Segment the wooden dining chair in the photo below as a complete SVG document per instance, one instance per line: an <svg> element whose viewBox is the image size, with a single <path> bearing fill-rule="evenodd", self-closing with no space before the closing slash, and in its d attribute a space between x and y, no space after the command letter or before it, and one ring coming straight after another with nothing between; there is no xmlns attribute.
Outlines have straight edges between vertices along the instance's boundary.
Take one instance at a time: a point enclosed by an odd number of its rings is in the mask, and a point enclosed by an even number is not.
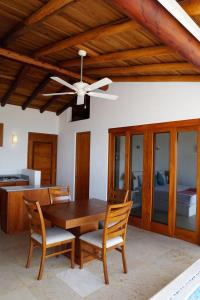
<svg viewBox="0 0 200 300"><path fill-rule="evenodd" d="M114 190L116 191L111 191L109 194L108 199L108 203L111 204L115 204L124 203L128 201L129 195L129 190Z"/></svg>
<svg viewBox="0 0 200 300"><path fill-rule="evenodd" d="M39 202L28 199L24 196L24 200L28 215L30 227L30 241L29 252L26 267L29 268L31 264L33 251L33 247L42 247L42 253L39 271L37 279L39 280L42 278L44 267L45 259L51 257L56 256L70 252L71 256L71 268L74 268L74 262L75 236L70 232L60 228L56 227L47 228L46 229L42 211ZM50 248L56 248L62 245L66 245L66 249L51 253L47 255L47 250ZM68 243L70 246L69 248L67 247Z"/></svg>
<svg viewBox="0 0 200 300"><path fill-rule="evenodd" d="M112 204L126 203L128 201L129 195L129 190L116 190L118 191L113 191L109 193L108 200L109 201L107 201L109 205ZM104 221L99 221L99 229L103 229L104 227Z"/></svg>
<svg viewBox="0 0 200 300"><path fill-rule="evenodd" d="M80 268L83 268L83 254L84 252L93 256L99 260L103 262L104 276L105 280L105 284L109 284L108 274L107 269L107 251L115 249L122 253L122 257L123 267L124 273L127 273L127 267L125 253L126 237L127 225L130 212L133 201L129 201L125 203L109 205L107 209L105 220L105 226L103 230L99 230L87 233L80 236ZM92 251L88 250L88 245L91 250ZM111 227L110 224L114 224Z"/></svg>
<svg viewBox="0 0 200 300"><path fill-rule="evenodd" d="M64 203L71 201L71 193L70 188L68 185L66 188L60 187L56 187L50 188L48 189L50 201L51 204Z"/></svg>

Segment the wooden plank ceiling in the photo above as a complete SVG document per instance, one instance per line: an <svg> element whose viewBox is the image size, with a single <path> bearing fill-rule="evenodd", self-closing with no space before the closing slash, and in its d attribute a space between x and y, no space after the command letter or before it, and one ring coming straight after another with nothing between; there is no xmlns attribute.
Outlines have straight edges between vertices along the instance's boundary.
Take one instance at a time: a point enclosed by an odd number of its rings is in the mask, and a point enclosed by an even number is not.
<svg viewBox="0 0 200 300"><path fill-rule="evenodd" d="M59 74L63 78L72 83L78 81L80 60L77 55L77 49L86 49L89 55L85 60L84 74L89 82L108 76L114 81L200 81L200 70L186 61L176 52L163 44L153 35L135 21L130 19L110 1L96 0L30 0L26 1L20 0L0 0L0 101L2 106L9 104L18 105L25 109L29 107L39 109L42 113L47 110L60 113L74 103L73 95L47 98L41 94L67 90L62 86L48 79L51 74ZM200 25L200 0L184 0L178 1L192 17L196 23Z"/></svg>

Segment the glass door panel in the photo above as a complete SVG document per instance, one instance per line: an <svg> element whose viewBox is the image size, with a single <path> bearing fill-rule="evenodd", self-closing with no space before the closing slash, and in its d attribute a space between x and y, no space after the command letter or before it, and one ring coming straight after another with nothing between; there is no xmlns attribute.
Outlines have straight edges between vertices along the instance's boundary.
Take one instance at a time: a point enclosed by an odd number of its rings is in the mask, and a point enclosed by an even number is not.
<svg viewBox="0 0 200 300"><path fill-rule="evenodd" d="M184 132L178 132L177 139L177 174L176 197L176 227L192 231L195 231L196 225L196 198L197 164L197 132L193 131L186 131Z"/></svg>
<svg viewBox="0 0 200 300"><path fill-rule="evenodd" d="M124 189L125 177L125 136L117 135L119 136L115 136L115 157L114 176L114 190L116 190L120 189L120 190Z"/></svg>
<svg viewBox="0 0 200 300"><path fill-rule="evenodd" d="M168 217L169 195L169 177L170 141L170 132L156 133L154 135L154 174L153 179L154 185L153 183L152 204L152 221L157 222L163 224L168 224Z"/></svg>
<svg viewBox="0 0 200 300"><path fill-rule="evenodd" d="M139 217L143 216L142 215L142 195L143 175L143 157L144 139L144 135L142 134L136 134L131 136L131 167L130 182L130 186L133 203L133 206L131 211L131 215Z"/></svg>

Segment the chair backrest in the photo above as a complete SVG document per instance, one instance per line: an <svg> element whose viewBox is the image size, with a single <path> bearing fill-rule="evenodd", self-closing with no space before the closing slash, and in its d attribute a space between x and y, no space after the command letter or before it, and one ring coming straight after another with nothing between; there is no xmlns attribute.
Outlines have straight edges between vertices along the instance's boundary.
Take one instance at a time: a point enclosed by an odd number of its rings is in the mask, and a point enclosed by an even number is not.
<svg viewBox="0 0 200 300"><path fill-rule="evenodd" d="M118 204L108 205L105 221L103 236L103 246L107 245L106 244L106 241L115 237L121 236L125 242L125 240L128 221L128 220L131 208L133 203L132 201L127 201L129 202Z"/></svg>
<svg viewBox="0 0 200 300"><path fill-rule="evenodd" d="M61 203L65 203L71 201L71 195L70 188L68 185L66 188L60 187L56 187L50 188L48 189L49 193L50 201L51 204Z"/></svg>
<svg viewBox="0 0 200 300"><path fill-rule="evenodd" d="M34 233L40 234L42 237L42 242L45 243L46 243L46 232L45 223L40 205L38 201L31 200L25 197L23 197L27 212L28 213L29 223L31 234Z"/></svg>
<svg viewBox="0 0 200 300"><path fill-rule="evenodd" d="M126 203L129 199L128 200L129 196L129 190L115 190L117 191L112 191L109 195L108 204L113 204Z"/></svg>

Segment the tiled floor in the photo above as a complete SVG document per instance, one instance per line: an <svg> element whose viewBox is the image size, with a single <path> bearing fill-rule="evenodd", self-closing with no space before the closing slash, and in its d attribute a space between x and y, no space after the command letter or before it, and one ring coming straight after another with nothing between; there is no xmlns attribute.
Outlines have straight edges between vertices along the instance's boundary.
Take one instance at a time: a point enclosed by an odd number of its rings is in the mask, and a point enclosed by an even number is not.
<svg viewBox="0 0 200 300"><path fill-rule="evenodd" d="M103 280L102 264L98 261L94 261L89 263L84 266L84 273L76 267L77 285L80 286L78 290L74 288L74 276L70 274L74 271L69 269L69 263L65 257L52 258L47 261L43 280L39 281L35 280L38 270L40 254L39 250L35 249L32 268L28 270L24 268L27 254L28 239L27 234L23 234L10 236L0 232L0 300L7 300L73 300L90 299L101 300L135 299L140 300L149 298L194 262L200 258L200 247L186 242L145 231L130 226L128 230L127 245L127 259L129 271L127 275L122 273L122 266L120 253L112 251L108 256L108 265L110 284L109 286L102 284ZM67 281L67 276L70 276L69 281ZM87 295L85 298L79 295ZM90 289L90 279L92 283Z"/></svg>

